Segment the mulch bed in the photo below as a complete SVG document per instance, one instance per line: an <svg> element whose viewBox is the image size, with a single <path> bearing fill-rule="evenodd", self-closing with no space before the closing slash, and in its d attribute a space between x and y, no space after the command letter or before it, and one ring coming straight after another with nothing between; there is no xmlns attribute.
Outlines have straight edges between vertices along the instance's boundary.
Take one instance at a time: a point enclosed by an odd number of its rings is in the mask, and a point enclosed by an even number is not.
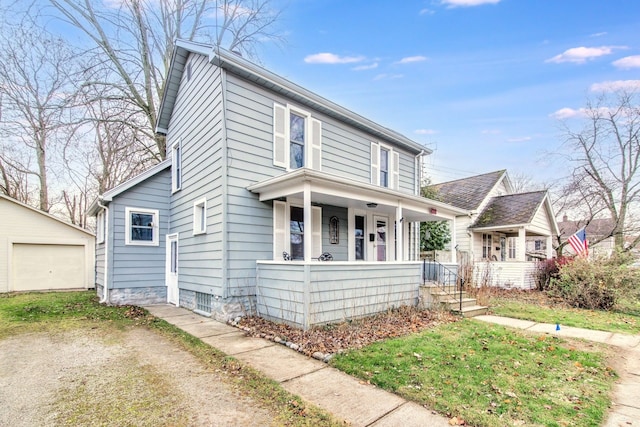
<svg viewBox="0 0 640 427"><path fill-rule="evenodd" d="M315 327L306 331L288 325L272 322L256 316L243 317L236 325L251 336L264 338L285 344L295 350L310 356L319 354L328 355L337 353L349 349L361 348L372 343L390 338L408 335L443 324L457 321L459 318L448 313L438 311L420 310L414 307L404 306L375 315L341 323Z"/></svg>

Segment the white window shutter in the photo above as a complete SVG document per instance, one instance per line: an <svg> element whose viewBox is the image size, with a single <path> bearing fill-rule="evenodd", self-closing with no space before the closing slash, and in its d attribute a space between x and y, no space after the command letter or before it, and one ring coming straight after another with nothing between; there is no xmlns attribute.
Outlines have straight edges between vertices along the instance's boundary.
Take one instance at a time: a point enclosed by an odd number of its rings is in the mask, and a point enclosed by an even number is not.
<svg viewBox="0 0 640 427"><path fill-rule="evenodd" d="M321 171L322 142L321 127L321 123L318 119L310 118L311 136L310 147L310 162L309 166L314 170Z"/></svg>
<svg viewBox="0 0 640 427"><path fill-rule="evenodd" d="M321 207L313 206L312 209L312 258L318 258L322 253L322 211Z"/></svg>
<svg viewBox="0 0 640 427"><path fill-rule="evenodd" d="M399 153L393 149L391 152L391 166L392 170L391 172L392 188L398 191L399 187Z"/></svg>
<svg viewBox="0 0 640 427"><path fill-rule="evenodd" d="M273 260L283 260L283 252L288 251L288 247L286 239L286 223L287 203L279 201L273 201L273 225L274 229L273 238Z"/></svg>
<svg viewBox="0 0 640 427"><path fill-rule="evenodd" d="M379 165L380 160L379 151L379 144L372 142L371 145L371 184L379 185L380 180Z"/></svg>
<svg viewBox="0 0 640 427"><path fill-rule="evenodd" d="M274 104L273 123L274 140L273 147L273 162L274 166L287 167L288 147L288 143L286 135L287 125L287 107L278 104Z"/></svg>

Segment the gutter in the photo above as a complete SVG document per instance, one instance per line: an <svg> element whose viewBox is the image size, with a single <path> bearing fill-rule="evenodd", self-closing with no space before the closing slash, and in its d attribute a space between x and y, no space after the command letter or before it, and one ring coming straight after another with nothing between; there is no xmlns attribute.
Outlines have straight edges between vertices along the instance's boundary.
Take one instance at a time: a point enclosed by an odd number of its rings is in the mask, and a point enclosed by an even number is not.
<svg viewBox="0 0 640 427"><path fill-rule="evenodd" d="M105 205L102 204L103 200L102 196L99 196L96 202L97 206L101 208L105 212L104 217L104 252L103 293L100 303L108 303L109 299L108 286L108 270L109 232L108 234L109 226L109 208Z"/></svg>

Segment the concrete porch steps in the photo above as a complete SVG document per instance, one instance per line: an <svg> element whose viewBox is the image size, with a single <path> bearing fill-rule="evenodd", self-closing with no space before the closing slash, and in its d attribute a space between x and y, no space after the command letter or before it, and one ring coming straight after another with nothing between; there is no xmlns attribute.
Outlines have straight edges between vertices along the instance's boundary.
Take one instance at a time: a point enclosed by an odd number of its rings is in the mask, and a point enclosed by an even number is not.
<svg viewBox="0 0 640 427"><path fill-rule="evenodd" d="M462 291L462 310L460 310L460 293L455 291L455 286L451 285L442 286L435 283L428 283L420 287L420 303L421 307L429 309L443 309L467 318L486 314L489 307L478 305L476 299L468 297L466 292Z"/></svg>

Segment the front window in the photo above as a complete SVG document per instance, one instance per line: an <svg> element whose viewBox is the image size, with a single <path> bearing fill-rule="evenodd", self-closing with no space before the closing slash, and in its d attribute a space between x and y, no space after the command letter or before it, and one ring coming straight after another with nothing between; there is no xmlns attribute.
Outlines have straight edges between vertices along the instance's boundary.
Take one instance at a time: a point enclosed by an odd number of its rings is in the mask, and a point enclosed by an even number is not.
<svg viewBox="0 0 640 427"><path fill-rule="evenodd" d="M143 245L158 246L158 217L159 215L157 210L130 208L125 208L126 220L126 231L125 244L132 245Z"/></svg>
<svg viewBox="0 0 640 427"><path fill-rule="evenodd" d="M97 214L96 221L96 242L99 243L104 243L105 239L105 219L104 210L102 210Z"/></svg>
<svg viewBox="0 0 640 427"><path fill-rule="evenodd" d="M355 216L355 260L365 260L365 220L364 216Z"/></svg>
<svg viewBox="0 0 640 427"><path fill-rule="evenodd" d="M291 111L290 118L290 168L293 169L304 167L305 131L305 118L292 112Z"/></svg>
<svg viewBox="0 0 640 427"><path fill-rule="evenodd" d="M492 246L492 235L488 234L483 234L482 237L482 255L483 259L490 259L492 251L491 252Z"/></svg>
<svg viewBox="0 0 640 427"><path fill-rule="evenodd" d="M388 187L389 175L389 151L381 147L380 152L380 186L384 187Z"/></svg>
<svg viewBox="0 0 640 427"><path fill-rule="evenodd" d="M291 206L290 211L290 239L291 259L296 260L304 260L304 212L303 208Z"/></svg>
<svg viewBox="0 0 640 427"><path fill-rule="evenodd" d="M517 238L515 237L509 237L508 240L508 255L509 259L515 259L516 257L516 248Z"/></svg>

